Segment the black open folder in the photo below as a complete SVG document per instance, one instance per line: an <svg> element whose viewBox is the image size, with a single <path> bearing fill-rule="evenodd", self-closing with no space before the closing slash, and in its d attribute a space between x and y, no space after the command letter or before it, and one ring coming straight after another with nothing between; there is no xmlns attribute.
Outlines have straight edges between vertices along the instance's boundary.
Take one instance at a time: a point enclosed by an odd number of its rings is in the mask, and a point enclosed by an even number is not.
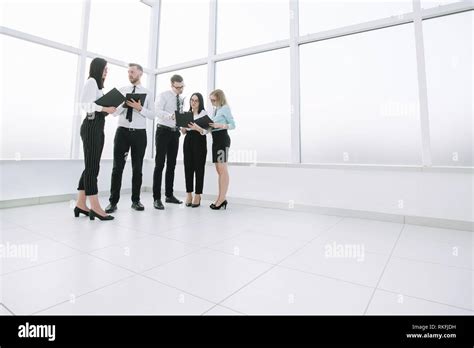
<svg viewBox="0 0 474 348"><path fill-rule="evenodd" d="M183 127L188 128L188 124L192 122L193 122L193 114L192 112L188 112L180 113L176 112L175 114L176 120L176 125L179 127Z"/></svg>
<svg viewBox="0 0 474 348"><path fill-rule="evenodd" d="M214 122L213 121L208 115L205 115L193 121L198 125L198 126L204 129L206 129L210 128L209 124Z"/></svg>
<svg viewBox="0 0 474 348"><path fill-rule="evenodd" d="M140 104L143 106L145 102L146 96L146 94L131 93L127 93L126 95L126 99L127 101L131 101L131 99L135 100L136 102L140 101ZM123 107L128 108L130 108L124 101Z"/></svg>
<svg viewBox="0 0 474 348"><path fill-rule="evenodd" d="M96 104L101 106L108 107L118 107L125 99L125 98L122 93L115 88L114 88L94 102L96 103Z"/></svg>

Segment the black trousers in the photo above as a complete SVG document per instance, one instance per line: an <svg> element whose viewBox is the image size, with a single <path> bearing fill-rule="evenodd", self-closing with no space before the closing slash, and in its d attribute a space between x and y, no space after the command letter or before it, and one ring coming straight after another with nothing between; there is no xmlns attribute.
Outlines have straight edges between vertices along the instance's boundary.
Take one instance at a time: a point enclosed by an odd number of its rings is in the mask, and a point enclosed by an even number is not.
<svg viewBox="0 0 474 348"><path fill-rule="evenodd" d="M114 152L113 167L111 181L110 197L109 200L111 204L117 204L120 198L120 194L123 172L129 152L131 153L132 171L132 202L136 202L140 201L140 193L142 182L142 171L143 161L147 144L147 135L145 129L130 130L130 129L122 127L118 127L115 134L114 143Z"/></svg>
<svg viewBox="0 0 474 348"><path fill-rule="evenodd" d="M167 128L157 127L156 131L155 140L156 147L155 164L153 180L153 196L154 200L161 199L161 193L162 173L166 162L165 187L165 195L170 198L173 194L174 175L179 144L180 131L173 131Z"/></svg>
<svg viewBox="0 0 474 348"><path fill-rule="evenodd" d="M105 115L99 112L95 112L95 118L91 120L86 117L82 123L80 133L82 139L83 145L85 168L81 175L77 190L84 190L87 197L88 196L98 194L97 180L100 167L100 161L104 144L105 137L104 133Z"/></svg>
<svg viewBox="0 0 474 348"><path fill-rule="evenodd" d="M199 132L192 130L186 133L183 146L184 164L186 187L186 192L193 192L193 188L194 174L196 178L196 187L195 194L201 194L203 190L203 186L207 149L206 136L202 136Z"/></svg>

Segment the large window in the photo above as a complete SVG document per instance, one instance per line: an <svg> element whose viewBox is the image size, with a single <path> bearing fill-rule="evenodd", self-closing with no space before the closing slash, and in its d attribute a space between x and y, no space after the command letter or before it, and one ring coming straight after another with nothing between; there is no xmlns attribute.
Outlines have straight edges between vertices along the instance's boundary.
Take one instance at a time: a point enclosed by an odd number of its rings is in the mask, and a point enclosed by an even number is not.
<svg viewBox="0 0 474 348"><path fill-rule="evenodd" d="M240 162L290 162L291 137L290 102L289 49L281 49L264 53L218 62L216 68L216 87L224 90L237 125L235 131L230 131L232 142L229 155L231 161Z"/></svg>
<svg viewBox="0 0 474 348"><path fill-rule="evenodd" d="M162 0L160 10L160 28L159 47L158 66L168 66L199 58L205 58L208 54L209 28L209 12L210 4L209 0Z"/></svg>
<svg viewBox="0 0 474 348"><path fill-rule="evenodd" d="M219 53L249 47L281 40L288 39L289 35L289 0L218 0L217 33L217 50Z"/></svg>
<svg viewBox="0 0 474 348"><path fill-rule="evenodd" d="M1 103L1 159L9 159L70 158L71 141L77 59L76 55L9 37L0 35L2 53L0 56L2 96Z"/></svg>
<svg viewBox="0 0 474 348"><path fill-rule="evenodd" d="M420 132L415 46L412 23L313 43L301 46L301 123L302 161L306 163L329 163L400 164L421 164Z"/></svg>
<svg viewBox="0 0 474 348"><path fill-rule="evenodd" d="M88 50L103 55L127 62L135 62L148 67L148 56L150 25L150 18L151 14L149 6L137 0L92 0L91 7L88 41Z"/></svg>
<svg viewBox="0 0 474 348"><path fill-rule="evenodd" d="M378 19L400 15L412 11L412 0L401 0L387 1L375 0L363 1L320 0L299 0L300 35L304 35L351 25Z"/></svg>
<svg viewBox="0 0 474 348"><path fill-rule="evenodd" d="M81 21L83 2L79 0L71 0L65 1L55 0L43 1L21 0L2 0L0 5L2 13L0 17L1 25L13 29L72 46L78 47L80 39Z"/></svg>
<svg viewBox="0 0 474 348"><path fill-rule="evenodd" d="M473 45L473 11L431 19L423 21L428 97L428 102L433 165L464 166L473 166L473 98L473 57L472 53Z"/></svg>
<svg viewBox="0 0 474 348"><path fill-rule="evenodd" d="M472 96L472 10L466 11L469 0L419 0L421 7L422 22L423 36L415 36L415 0L79 0L61 1L1 0L1 26L7 29L1 36L1 121L0 158L69 158L83 151L70 151L81 147L75 104L76 93L87 77L91 58L99 54L109 60L109 72L103 92L129 84L126 63L139 63L147 70L141 82L147 87L147 78L155 82L154 95L170 89L170 76L176 72L184 77L185 110L189 108L189 97L194 92L202 92L209 114L213 113L208 94L211 87L224 89L238 128L231 132L230 162L271 162L334 163L389 165L427 165L428 159L422 157L422 136L429 136L433 166L474 166ZM103 159L113 159L113 143L118 117L107 116ZM420 99L424 102L428 101L429 132L422 132L420 120ZM418 72L426 70L427 88L418 81ZM76 71L82 64L86 56L85 77ZM52 93L61 93L53 102L45 101ZM298 26L299 37L291 37L293 25ZM24 94L10 94L10 90L22 90ZM310 35L324 32L324 38ZM291 12L297 3L298 13ZM209 148L213 138L207 136ZM156 57L151 56L156 44ZM48 132L40 131L46 124ZM85 33L88 40L80 41ZM178 158L183 158L181 147Z"/></svg>

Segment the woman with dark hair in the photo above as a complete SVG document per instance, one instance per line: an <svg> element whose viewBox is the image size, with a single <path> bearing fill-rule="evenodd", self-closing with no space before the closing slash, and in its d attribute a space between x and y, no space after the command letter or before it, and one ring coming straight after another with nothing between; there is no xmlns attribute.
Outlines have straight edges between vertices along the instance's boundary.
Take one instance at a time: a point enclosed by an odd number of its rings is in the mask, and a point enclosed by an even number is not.
<svg viewBox="0 0 474 348"><path fill-rule="evenodd" d="M193 122L189 124L189 128L181 128L181 132L186 135L183 146L184 162L185 176L187 196L185 206L194 208L200 206L201 198L203 187L205 167L207 151L207 146L206 137L207 131L203 129ZM195 120L204 116L208 114L207 113L204 107L204 101L203 96L199 93L193 93L190 98L190 112L193 112L193 119ZM193 188L194 174L196 178L195 197L192 196Z"/></svg>
<svg viewBox="0 0 474 348"><path fill-rule="evenodd" d="M97 177L99 173L100 161L104 143L104 133L105 117L109 114L116 112L116 107L105 107L97 105L95 101L100 98L103 94L104 81L107 74L107 61L101 58L94 58L90 64L89 77L84 86L81 97L81 108L86 112L86 116L81 126L80 133L83 144L85 168L79 180L77 202L73 212L77 218L81 212L92 220L96 217L102 220L112 220L114 217L105 213L100 204L98 197ZM89 210L86 204L86 198L88 198L91 206Z"/></svg>

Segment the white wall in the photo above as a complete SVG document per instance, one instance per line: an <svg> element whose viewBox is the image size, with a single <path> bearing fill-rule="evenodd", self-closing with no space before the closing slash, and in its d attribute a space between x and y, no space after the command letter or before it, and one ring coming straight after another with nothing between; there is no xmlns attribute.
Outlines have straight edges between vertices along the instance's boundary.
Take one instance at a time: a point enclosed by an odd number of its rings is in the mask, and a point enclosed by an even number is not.
<svg viewBox="0 0 474 348"><path fill-rule="evenodd" d="M229 198L267 201L288 204L291 200L296 204L393 214L467 221L474 221L473 212L473 197L474 177L470 169L465 170L375 167L347 167L341 168L337 166L315 167L301 167L229 165L230 179ZM75 193L79 176L83 167L83 162L79 160L34 160L30 161L0 161L1 182L0 201L6 200ZM212 195L217 194L217 176L213 165L208 163L206 170L204 193ZM101 164L99 180L99 190L109 191L112 161L104 160ZM144 186L152 188L154 161L146 158L144 165ZM179 162L176 169L175 190L180 193L185 191L183 165ZM127 163L123 179L123 189L131 188L131 164ZM399 208L399 200L403 200L403 207Z"/></svg>
<svg viewBox="0 0 474 348"><path fill-rule="evenodd" d="M326 207L395 214L469 221L474 221L473 198L474 177L472 172L455 172L439 169L422 170L417 168L313 168L268 167L258 166L230 166L230 184L228 196L248 199L289 203ZM209 194L217 194L217 176L213 166L207 166L204 191ZM184 182L184 170L180 164L176 171L176 183ZM399 200L403 200L403 208L399 208Z"/></svg>
<svg viewBox="0 0 474 348"><path fill-rule="evenodd" d="M84 160L23 160L19 161L7 160L5 161L0 161L0 176L1 182L0 197L0 201L9 200L38 197L59 195L75 193L80 176L84 168ZM100 191L107 191L110 187L110 183L112 167L112 160L102 160L100 166L100 170L98 186ZM131 166L129 162L124 170L122 188L126 189L131 187Z"/></svg>

